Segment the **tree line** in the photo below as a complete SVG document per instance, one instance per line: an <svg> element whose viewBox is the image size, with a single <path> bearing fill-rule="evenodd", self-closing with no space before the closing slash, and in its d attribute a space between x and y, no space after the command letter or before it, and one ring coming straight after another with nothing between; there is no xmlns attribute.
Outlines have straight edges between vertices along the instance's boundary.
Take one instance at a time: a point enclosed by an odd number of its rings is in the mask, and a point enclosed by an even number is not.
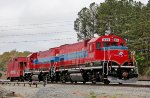
<svg viewBox="0 0 150 98"><path fill-rule="evenodd" d="M147 4L144 4L139 1L139 2L132 0L105 0L105 2L99 4L93 3L90 4L88 8L86 7L82 8L77 14L78 16L74 22L74 29L77 33L78 40L83 40L91 38L95 37L94 36L94 34L98 34L99 36L104 35L106 30L110 27L112 32L113 33L120 36L126 40L127 41L127 45L131 51L135 51L136 52L136 56L137 64L139 68L139 71L141 75L148 75L150 76L150 50L150 0L149 0Z"/></svg>
<svg viewBox="0 0 150 98"><path fill-rule="evenodd" d="M22 52L19 52L15 50L13 50L9 52L5 52L1 55L0 56L0 71L6 71L7 70L7 66L9 61L10 60L15 57L19 57L17 56L21 57L24 57L30 54L31 52L26 51Z"/></svg>

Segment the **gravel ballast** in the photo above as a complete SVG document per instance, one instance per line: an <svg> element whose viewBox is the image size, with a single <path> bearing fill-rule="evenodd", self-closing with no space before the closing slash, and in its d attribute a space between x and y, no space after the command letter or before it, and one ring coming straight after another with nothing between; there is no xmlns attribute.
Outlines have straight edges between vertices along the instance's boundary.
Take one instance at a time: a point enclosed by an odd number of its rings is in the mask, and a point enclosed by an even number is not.
<svg viewBox="0 0 150 98"><path fill-rule="evenodd" d="M105 97L108 98L150 98L150 88L139 88L123 87L116 87L100 86L96 86L80 85L63 85L53 84L55 85L50 85L47 87L40 89L36 94L34 98L94 98L92 97L97 98Z"/></svg>
<svg viewBox="0 0 150 98"><path fill-rule="evenodd" d="M25 87L22 85L18 86L8 85L3 85L2 87L8 90L16 92L16 93L21 95L25 97L23 98L150 98L150 88L146 88L128 87L120 87L104 86L100 86L82 85L72 85L54 84L49 84L45 86L47 87L43 87L43 85L38 85L37 89L35 86L36 85L30 86L25 86Z"/></svg>
<svg viewBox="0 0 150 98"><path fill-rule="evenodd" d="M0 86L0 98L5 98L16 97L15 92L8 90L5 89Z"/></svg>

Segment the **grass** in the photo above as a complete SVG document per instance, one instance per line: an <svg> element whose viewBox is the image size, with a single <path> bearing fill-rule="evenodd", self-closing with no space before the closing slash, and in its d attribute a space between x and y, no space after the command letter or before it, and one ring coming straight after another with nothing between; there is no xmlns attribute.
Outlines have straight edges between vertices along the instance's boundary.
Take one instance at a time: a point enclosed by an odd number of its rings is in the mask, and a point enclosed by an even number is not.
<svg viewBox="0 0 150 98"><path fill-rule="evenodd" d="M109 98L118 98L116 96L112 96Z"/></svg>
<svg viewBox="0 0 150 98"><path fill-rule="evenodd" d="M134 98L136 96L131 96L120 94L109 95L105 93L97 94L94 92L90 92L89 96L86 97L89 98ZM135 98L147 98L145 96L141 97L142 96L138 96Z"/></svg>
<svg viewBox="0 0 150 98"><path fill-rule="evenodd" d="M97 98L96 94L93 92L92 91L88 97L89 98Z"/></svg>
<svg viewBox="0 0 150 98"><path fill-rule="evenodd" d="M90 98L96 98L96 94L93 92L90 93Z"/></svg>

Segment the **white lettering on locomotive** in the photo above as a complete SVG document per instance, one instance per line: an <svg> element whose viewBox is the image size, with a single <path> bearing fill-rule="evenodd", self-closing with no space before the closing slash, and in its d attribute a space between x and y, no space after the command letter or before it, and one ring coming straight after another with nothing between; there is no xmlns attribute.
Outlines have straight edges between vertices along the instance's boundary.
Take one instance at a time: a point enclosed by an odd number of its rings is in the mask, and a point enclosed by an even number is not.
<svg viewBox="0 0 150 98"><path fill-rule="evenodd" d="M119 42L119 39L118 38L114 38L114 42Z"/></svg>
<svg viewBox="0 0 150 98"><path fill-rule="evenodd" d="M102 38L102 41L110 41L110 38Z"/></svg>
<svg viewBox="0 0 150 98"><path fill-rule="evenodd" d="M13 70L9 73L12 74L16 74L16 72L17 71Z"/></svg>

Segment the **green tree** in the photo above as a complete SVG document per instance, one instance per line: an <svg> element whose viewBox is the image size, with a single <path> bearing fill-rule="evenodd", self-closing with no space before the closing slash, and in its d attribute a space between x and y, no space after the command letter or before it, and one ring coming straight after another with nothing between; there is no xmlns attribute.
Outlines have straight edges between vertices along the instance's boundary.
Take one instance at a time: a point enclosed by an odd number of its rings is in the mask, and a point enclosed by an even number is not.
<svg viewBox="0 0 150 98"><path fill-rule="evenodd" d="M91 38L94 36L92 35L96 33L99 35L104 35L105 32L108 27L110 27L113 33L122 37L126 39L127 41L127 45L129 48L129 50L136 51L137 59L140 59L137 57L141 57L141 53L142 51L142 56L144 59L143 61L137 60L139 63L139 65L138 65L141 70L140 73L147 73L145 72L146 70L145 69L149 68L150 64L150 17L150 0L149 0L147 4L145 5L140 2L137 2L133 0L105 0L105 2L101 3L98 5L94 3L91 4L89 8L84 8L78 13L78 17L74 23L74 28L78 33L77 32L79 41L80 40L83 39ZM144 70L143 68L144 65ZM94 11L93 9L94 7Z"/></svg>
<svg viewBox="0 0 150 98"><path fill-rule="evenodd" d="M150 0L149 0L147 4L147 7L150 7Z"/></svg>
<svg viewBox="0 0 150 98"><path fill-rule="evenodd" d="M10 59L15 57L22 56L26 56L30 54L31 52L26 51L24 52L19 52L15 50L13 50L9 52L5 52L1 55L0 56L0 70L5 71L6 71L7 67L7 65Z"/></svg>
<svg viewBox="0 0 150 98"><path fill-rule="evenodd" d="M2 77L2 73L0 73L0 79Z"/></svg>
<svg viewBox="0 0 150 98"><path fill-rule="evenodd" d="M96 21L97 7L98 5L94 3L92 3L91 5L90 3L90 7L89 9L85 7L82 9L81 10L78 14L78 18L74 21L74 30L78 32L77 34L78 38L78 40L89 39L87 38L92 38L94 37L94 33L96 33Z"/></svg>

